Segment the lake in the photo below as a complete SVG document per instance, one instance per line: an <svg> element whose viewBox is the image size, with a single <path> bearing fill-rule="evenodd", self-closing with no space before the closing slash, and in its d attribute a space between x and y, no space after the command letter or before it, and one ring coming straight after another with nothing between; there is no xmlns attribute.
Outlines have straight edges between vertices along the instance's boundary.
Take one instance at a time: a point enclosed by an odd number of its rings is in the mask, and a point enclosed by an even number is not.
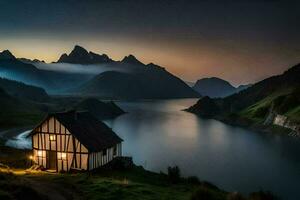
<svg viewBox="0 0 300 200"><path fill-rule="evenodd" d="M124 140L123 147L123 155L132 156L135 163L143 166L149 170L166 172L166 167L177 165L179 166L183 175L186 176L196 175L202 180L206 180L215 184L221 188L230 191L238 191L245 194L262 189L271 191L284 199L300 199L300 140L295 138L281 135L267 134L258 133L238 127L231 126L215 120L201 118L195 115L181 110L186 108L195 103L198 99L182 99L178 100L159 100L147 101L117 102L127 113L113 120L104 121ZM23 135L19 135L19 139L24 138L24 132ZM11 144L16 145L13 141Z"/></svg>
<svg viewBox="0 0 300 200"><path fill-rule="evenodd" d="M196 175L202 180L207 180L228 191L239 191L245 194L252 191L256 191L260 189L269 190L285 199L300 199L300 140L292 137L270 134L263 134L225 124L216 120L201 118L195 115L181 110L186 108L195 103L198 99L185 99L181 100L160 100L136 102L117 102L128 113L117 118L106 122L112 129L124 139L123 148L124 155L132 156L135 163L143 166L147 169L155 171L166 171L167 166L178 165L185 176Z"/></svg>

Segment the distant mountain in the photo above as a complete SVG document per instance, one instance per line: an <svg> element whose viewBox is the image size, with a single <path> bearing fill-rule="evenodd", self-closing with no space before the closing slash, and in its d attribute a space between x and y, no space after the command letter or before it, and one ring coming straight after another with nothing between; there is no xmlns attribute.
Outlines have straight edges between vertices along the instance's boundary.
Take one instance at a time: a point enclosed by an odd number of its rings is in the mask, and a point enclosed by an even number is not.
<svg viewBox="0 0 300 200"><path fill-rule="evenodd" d="M204 78L199 80L194 84L193 89L200 93L203 96L207 96L211 98L215 98L224 97L237 93L251 86L252 84L245 85L241 85L236 88L229 83L229 82L219 78L215 77L210 77L212 78Z"/></svg>
<svg viewBox="0 0 300 200"><path fill-rule="evenodd" d="M161 99L168 98L178 98L195 97L199 97L198 93L194 91L181 80L168 72L162 68L153 64L149 65L142 65L138 62L134 62L137 64L131 64L134 69L130 73L126 73L114 71L108 71L100 74L95 77L74 91L75 93L83 95L101 96L102 97L120 99L118 98L127 99L146 99L157 98ZM140 69L135 69L136 65L139 65ZM121 62L117 65L123 65Z"/></svg>
<svg viewBox="0 0 300 200"><path fill-rule="evenodd" d="M69 55L65 54L61 55L61 56L57 62L59 63L63 63L82 64L92 64L109 63L113 61L112 59L111 59L105 54L100 55L92 52L91 51L89 52L85 49L84 48L77 45L76 45L72 51Z"/></svg>
<svg viewBox="0 0 300 200"><path fill-rule="evenodd" d="M199 94L192 89L180 79L161 67L152 63L145 65L132 55L127 56L120 61L114 61L110 59L105 55L100 55L90 52L79 46L75 46L72 52L68 55L63 56L58 62L67 62L67 65L61 64L61 65L70 69L73 67L77 69L83 67L76 64L84 65L89 64L97 64L97 66L92 66L104 71L111 70L110 72L106 72L96 75L92 73L82 73L82 69L76 72L58 71L51 70L51 65L38 68L35 66L42 66L35 63L28 63L28 61L21 61L17 59L8 51L1 53L2 60L0 60L0 77L4 77L11 80L16 80L28 84L44 88L50 94L87 95L94 96L98 96L110 98L161 98L184 98L199 97Z"/></svg>
<svg viewBox="0 0 300 200"><path fill-rule="evenodd" d="M195 84L195 82L188 81L184 81L188 86L193 87Z"/></svg>
<svg viewBox="0 0 300 200"><path fill-rule="evenodd" d="M108 102L104 102L100 101L95 98L89 98L80 102L75 106L73 107L77 110L84 110L88 111L94 115L96 117L101 120L106 119L108 119L116 117L125 113L122 109L113 102L112 101Z"/></svg>
<svg viewBox="0 0 300 200"><path fill-rule="evenodd" d="M0 52L0 60L16 60L15 56L8 50L3 50L5 51Z"/></svg>
<svg viewBox="0 0 300 200"><path fill-rule="evenodd" d="M143 63L139 61L136 57L130 54L130 55L124 57L121 62L135 65L145 65Z"/></svg>
<svg viewBox="0 0 300 200"><path fill-rule="evenodd" d="M270 111L278 113L289 117L295 121L300 121L300 64L297 64L282 74L277 76L273 76L261 81L246 89L240 92L227 97L214 99L207 97L201 99L194 105L187 109L187 111L204 116L220 119L229 123L246 124L252 123L261 124L263 123Z"/></svg>
<svg viewBox="0 0 300 200"><path fill-rule="evenodd" d="M47 75L42 72L41 70L37 69L34 65L30 64L24 63L15 58L8 50L6 50L1 53L0 54L0 77L4 77L13 80L17 80L25 83L43 87L45 88L49 87L53 84Z"/></svg>
<svg viewBox="0 0 300 200"><path fill-rule="evenodd" d="M236 88L236 92L239 92L248 88L252 86L254 84L248 84L244 85L240 85Z"/></svg>
<svg viewBox="0 0 300 200"><path fill-rule="evenodd" d="M17 59L7 50L0 53L0 77L18 81L27 84L36 86L41 87L47 90L47 92L53 93L57 94L63 92L68 89L75 87L77 87L84 82L93 76L90 74L83 74L62 72L45 70L40 69L35 66L36 62L23 61Z"/></svg>
<svg viewBox="0 0 300 200"><path fill-rule="evenodd" d="M210 78L204 78L197 81L193 87L193 89L200 93L203 96L208 96L212 98L219 97L224 97L232 94L236 92L236 88L234 87L228 82L222 79L214 77Z"/></svg>
<svg viewBox="0 0 300 200"><path fill-rule="evenodd" d="M30 64L41 63L45 63L45 61L43 60L33 59L33 60L25 58L17 58L19 61Z"/></svg>
<svg viewBox="0 0 300 200"><path fill-rule="evenodd" d="M15 81L2 78L0 78L0 87L6 91L9 95L19 98L23 98L34 101L48 101L49 99L49 97L45 90L41 88L35 86L27 85L23 83Z"/></svg>

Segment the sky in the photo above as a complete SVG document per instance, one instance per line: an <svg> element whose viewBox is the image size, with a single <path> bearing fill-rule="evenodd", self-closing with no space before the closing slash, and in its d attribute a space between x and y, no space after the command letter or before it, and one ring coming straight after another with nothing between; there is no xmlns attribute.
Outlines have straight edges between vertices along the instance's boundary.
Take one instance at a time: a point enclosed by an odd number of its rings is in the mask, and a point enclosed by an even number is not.
<svg viewBox="0 0 300 200"><path fill-rule="evenodd" d="M56 61L62 53L69 53L75 45L80 45L91 51L99 53L105 53L115 60L120 60L128 54L132 54L145 63L153 62L164 67L172 73L187 81L195 81L200 78L216 76L227 80L234 85L253 83L275 74L279 74L290 67L300 62L300 3L296 1L273 1L269 0L255 1L211 1L163 0L159 1L133 0L77 0L0 0L0 50L9 49L16 57L36 58L49 62Z"/></svg>

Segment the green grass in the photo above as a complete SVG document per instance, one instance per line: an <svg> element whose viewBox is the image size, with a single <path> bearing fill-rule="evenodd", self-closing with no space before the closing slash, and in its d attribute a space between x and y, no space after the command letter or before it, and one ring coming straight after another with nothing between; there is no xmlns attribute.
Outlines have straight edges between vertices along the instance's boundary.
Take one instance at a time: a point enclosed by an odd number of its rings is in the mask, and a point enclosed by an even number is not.
<svg viewBox="0 0 300 200"><path fill-rule="evenodd" d="M287 90L282 90L272 94L267 97L248 107L239 112L238 114L241 118L245 118L251 121L255 124L262 124L266 118L268 114L273 103L281 97L285 97L291 94L294 95L293 93L293 89L285 89ZM283 113L279 113L285 115L292 119L292 120L299 121L300 117L300 106L296 107L293 107Z"/></svg>
<svg viewBox="0 0 300 200"><path fill-rule="evenodd" d="M300 123L300 105L295 108L288 111L285 115L293 121L297 122L295 123Z"/></svg>

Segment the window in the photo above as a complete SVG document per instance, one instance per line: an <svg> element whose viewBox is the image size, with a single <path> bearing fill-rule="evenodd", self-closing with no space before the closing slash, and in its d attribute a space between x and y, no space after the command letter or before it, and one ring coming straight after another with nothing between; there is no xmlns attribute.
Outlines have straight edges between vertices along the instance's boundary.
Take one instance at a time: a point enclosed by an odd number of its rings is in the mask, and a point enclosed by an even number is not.
<svg viewBox="0 0 300 200"><path fill-rule="evenodd" d="M56 140L56 136L54 135L50 135L50 141L55 141Z"/></svg>
<svg viewBox="0 0 300 200"><path fill-rule="evenodd" d="M37 151L37 156L40 157L45 157L45 153L47 152L40 150Z"/></svg>
<svg viewBox="0 0 300 200"><path fill-rule="evenodd" d="M107 149L103 150L103 156L106 156L107 154Z"/></svg>
<svg viewBox="0 0 300 200"><path fill-rule="evenodd" d="M66 160L67 156L67 154L63 152L57 152L57 159L64 160Z"/></svg>

